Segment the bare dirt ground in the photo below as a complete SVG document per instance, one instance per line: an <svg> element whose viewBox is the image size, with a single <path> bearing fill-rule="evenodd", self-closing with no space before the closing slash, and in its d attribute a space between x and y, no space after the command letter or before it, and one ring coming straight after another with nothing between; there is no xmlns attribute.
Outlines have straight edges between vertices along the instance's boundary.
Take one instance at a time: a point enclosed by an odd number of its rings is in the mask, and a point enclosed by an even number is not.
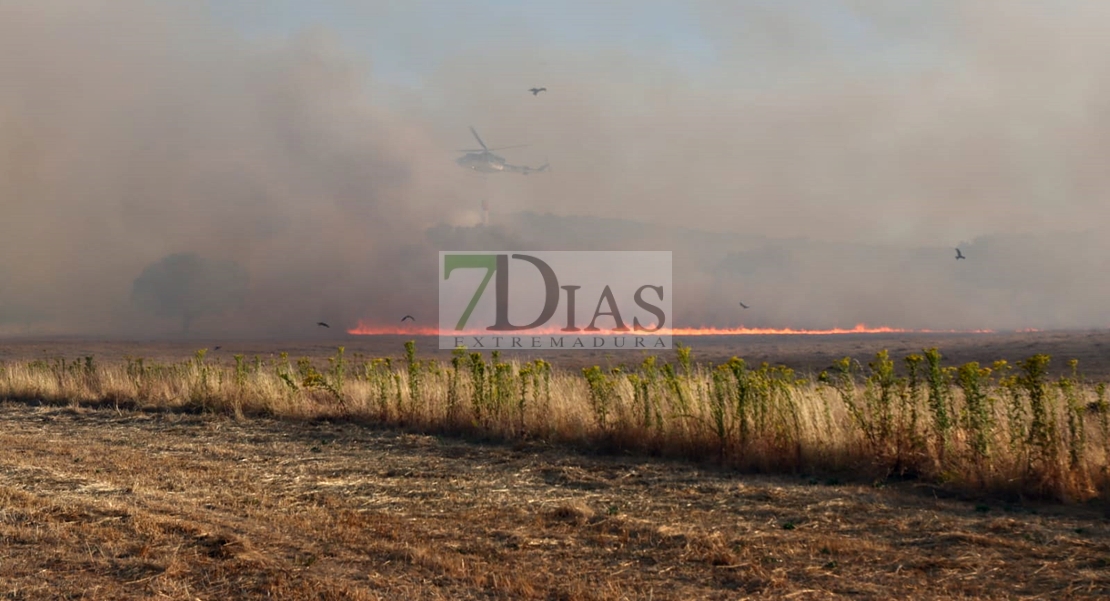
<svg viewBox="0 0 1110 601"><path fill-rule="evenodd" d="M262 596L296 599L532 599L939 598L1106 598L1110 593L1110 521L1090 509L947 500L914 486L878 488L795 477L742 476L688 464L571 454L539 445L510 447L379 431L351 424L299 423L195 415L126 413L8 404L0 406L0 592L9 599L110 598L220 599Z"/></svg>
<svg viewBox="0 0 1110 601"><path fill-rule="evenodd" d="M895 360L930 347L938 348L949 366L974 360L987 365L1000 358L1015 362L1041 352L1052 356L1051 374L1065 373L1068 359L1078 359L1080 369L1089 380L1110 381L1110 330L972 334L881 334L675 337L675 341L692 347L695 360L720 363L735 355L755 364L763 362L785 365L803 373L817 373L844 356L851 356L866 365L880 349L888 349ZM191 358L197 349L209 348L209 357L230 362L234 354L267 358L284 351L292 358L305 357L323 358L334 354L337 346L344 345L348 357L356 353L371 356L401 356L405 340L416 339L418 356L448 359L451 352L438 350L435 337L369 336L323 333L318 338L295 341L281 340L229 340L216 337L197 337L187 340L114 340L69 338L8 339L0 341L0 361L28 360L61 357L71 360L92 354L100 363L122 361L127 355L162 361L175 361ZM556 366L571 369L594 365L637 364L650 353L639 351L611 351L571 350L538 353L506 350L505 357L545 358ZM672 351L651 353L670 359Z"/></svg>

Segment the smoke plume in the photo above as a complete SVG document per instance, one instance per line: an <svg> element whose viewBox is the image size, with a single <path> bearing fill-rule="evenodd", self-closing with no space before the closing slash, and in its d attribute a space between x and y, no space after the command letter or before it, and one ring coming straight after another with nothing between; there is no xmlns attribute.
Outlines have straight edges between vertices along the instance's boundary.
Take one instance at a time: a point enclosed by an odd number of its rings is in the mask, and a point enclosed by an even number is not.
<svg viewBox="0 0 1110 601"><path fill-rule="evenodd" d="M793 3L698 1L686 8L699 45L631 43L630 10L657 10L663 3L583 3L581 18L611 29L613 42L563 39L545 25L554 12L508 12L476 34L481 19L423 0L397 5L325 2L364 26L363 36L394 40L432 65L418 92L381 82L369 57L338 30L309 27L287 36L247 38L197 3L144 0L89 1L0 1L0 271L0 333L142 334L179 331L180 320L165 320L132 303L131 289L143 270L176 253L237 263L249 274L250 289L241 307L197 319L192 328L252 335L300 336L322 319L342 329L363 321L390 325L407 313L436 314L436 251L458 248L674 250L678 326L828 327L867 324L915 328L1094 327L1110 323L1105 207L1107 130L1110 7L1099 3L889 3L865 0ZM456 167L451 149L475 146L466 126L474 125L489 146L528 144L502 153L512 164L553 164L553 173L479 176ZM476 227L482 199L490 202L494 227ZM423 27L420 15L436 13L439 25ZM549 88L537 97L525 92L535 84ZM953 260L958 245L969 259Z"/></svg>

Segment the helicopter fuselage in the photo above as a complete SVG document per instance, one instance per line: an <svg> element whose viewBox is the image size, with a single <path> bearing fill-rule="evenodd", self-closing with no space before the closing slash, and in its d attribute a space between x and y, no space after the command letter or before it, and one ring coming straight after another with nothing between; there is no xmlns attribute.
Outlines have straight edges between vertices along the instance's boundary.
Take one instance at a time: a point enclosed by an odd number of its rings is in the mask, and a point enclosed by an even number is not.
<svg viewBox="0 0 1110 601"><path fill-rule="evenodd" d="M456 160L457 164L465 168L484 173L496 173L506 171L506 162L503 158L491 153L469 153L464 156Z"/></svg>
<svg viewBox="0 0 1110 601"><path fill-rule="evenodd" d="M480 138L474 128L470 126L470 131L481 146L481 150L475 149L459 150L467 154L455 160L457 164L464 168L483 173L494 173L511 172L526 175L533 172L541 172L548 169L548 165L537 168L509 164L504 158L493 153L497 148L490 149Z"/></svg>

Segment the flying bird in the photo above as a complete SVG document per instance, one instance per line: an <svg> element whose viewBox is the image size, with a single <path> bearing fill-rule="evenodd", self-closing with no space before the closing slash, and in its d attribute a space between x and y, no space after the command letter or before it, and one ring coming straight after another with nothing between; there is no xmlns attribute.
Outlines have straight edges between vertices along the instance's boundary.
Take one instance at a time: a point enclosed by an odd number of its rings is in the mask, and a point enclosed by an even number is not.
<svg viewBox="0 0 1110 601"><path fill-rule="evenodd" d="M750 307L746 305L742 302L739 303L739 304L742 308L747 309Z"/></svg>
<svg viewBox="0 0 1110 601"><path fill-rule="evenodd" d="M535 97L539 93L547 90L545 86L540 88L533 88L529 90Z"/></svg>
<svg viewBox="0 0 1110 601"><path fill-rule="evenodd" d="M956 252L957 253L955 258L958 260L962 259L966 259L966 258L961 252L959 248L955 248Z"/></svg>
<svg viewBox="0 0 1110 601"><path fill-rule="evenodd" d="M219 346L215 346L213 350L219 350L223 347Z"/></svg>
<svg viewBox="0 0 1110 601"><path fill-rule="evenodd" d="M403 322L407 320L410 320L415 321L415 319L410 315L406 315L402 318L401 322Z"/></svg>
<svg viewBox="0 0 1110 601"><path fill-rule="evenodd" d="M327 323L323 322L317 322L317 325L326 328L330 328L330 327Z"/></svg>

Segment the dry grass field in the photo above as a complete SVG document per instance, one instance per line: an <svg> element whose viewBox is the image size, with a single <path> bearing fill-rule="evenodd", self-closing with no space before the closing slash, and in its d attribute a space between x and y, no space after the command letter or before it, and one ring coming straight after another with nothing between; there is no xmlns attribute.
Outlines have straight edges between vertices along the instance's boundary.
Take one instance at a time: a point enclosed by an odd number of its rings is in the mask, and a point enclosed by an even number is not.
<svg viewBox="0 0 1110 601"><path fill-rule="evenodd" d="M0 555L0 594L13 599L94 598L486 599L899 598L1104 598L1110 594L1110 442L1105 389L1110 363L1100 352L1106 332L958 336L754 337L750 340L692 339L692 363L671 352L652 363L633 353L544 355L553 365L507 354L501 360L432 351L430 341L407 357L402 339L351 338L304 343L209 341L161 342L26 340L0 344ZM940 346L944 365L904 357ZM763 361L794 368L759 367Z"/></svg>
<svg viewBox="0 0 1110 601"><path fill-rule="evenodd" d="M675 337L675 341L691 346L699 361L724 362L736 355L753 364L765 362L787 366L801 373L817 373L845 355L866 364L879 349L887 349L896 357L933 347L940 348L949 363L977 361L986 365L1001 358L1014 363L1035 353L1045 353L1057 359L1049 369L1054 373L1065 373L1067 359L1078 359L1083 373L1091 380L1110 381L1110 330L976 334L940 333L809 335L768 335ZM208 348L210 359L231 361L233 354L269 358L286 351L291 357L310 357L323 359L334 354L336 347L342 344L349 354L401 357L405 340L415 339L421 356L449 361L451 351L439 351L434 337L390 336L357 336L322 330L316 338L293 340L234 340L212 336L189 339L159 339L17 338L0 341L0 361L22 361L58 357L77 359L93 354L101 363L114 363L130 356L165 362L191 358L197 349ZM592 365L638 364L648 354L640 351L598 352L586 349L535 353L505 351L507 358L544 358L557 367L576 369Z"/></svg>
<svg viewBox="0 0 1110 601"><path fill-rule="evenodd" d="M0 412L0 595L10 599L219 599L257 597L296 599L507 599L964 598L1105 598L1110 592L1110 527L1104 518L1077 507L958 500L935 495L931 488L906 484L878 487L799 477L742 476L704 466L622 457L577 455L536 443L509 446L412 435L354 425L164 413L137 413L6 404Z"/></svg>

